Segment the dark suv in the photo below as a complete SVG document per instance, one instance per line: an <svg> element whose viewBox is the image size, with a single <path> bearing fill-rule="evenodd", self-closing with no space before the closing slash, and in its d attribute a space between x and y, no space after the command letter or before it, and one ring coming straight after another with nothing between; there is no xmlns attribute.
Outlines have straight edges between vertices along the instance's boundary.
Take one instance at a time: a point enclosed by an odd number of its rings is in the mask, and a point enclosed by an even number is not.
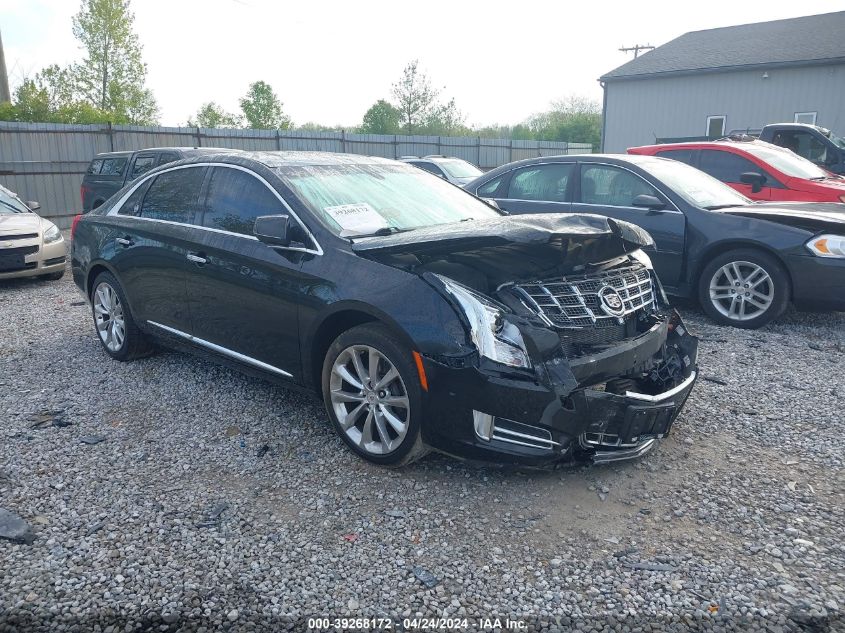
<svg viewBox="0 0 845 633"><path fill-rule="evenodd" d="M607 461L640 456L668 432L696 379L697 342L669 307L643 247L653 244L648 233L631 224L594 215L562 214L508 216L478 198L412 166L380 158L305 152L247 152L186 160L148 172L94 211L75 219L72 246L73 278L90 302L95 331L106 352L116 360L130 360L151 352L153 340L206 352L221 361L285 384L311 387L322 394L329 417L343 441L361 457L382 464L406 464L431 448L471 458L543 464L572 459Z"/></svg>
<svg viewBox="0 0 845 633"><path fill-rule="evenodd" d="M152 148L135 151L120 151L97 154L90 163L83 178L80 191L84 213L98 207L126 184L137 178L157 166L190 157L218 152L232 152L233 150L213 148L169 147L165 148Z"/></svg>

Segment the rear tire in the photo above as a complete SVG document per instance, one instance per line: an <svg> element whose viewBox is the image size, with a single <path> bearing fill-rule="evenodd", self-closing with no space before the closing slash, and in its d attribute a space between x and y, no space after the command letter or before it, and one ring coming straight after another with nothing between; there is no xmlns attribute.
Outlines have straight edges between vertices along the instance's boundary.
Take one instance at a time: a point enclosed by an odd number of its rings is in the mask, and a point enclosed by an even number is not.
<svg viewBox="0 0 845 633"><path fill-rule="evenodd" d="M412 362L410 353L385 326L377 324L365 324L344 332L332 343L325 357L322 374L322 389L325 406L336 432L354 453L372 463L397 467L409 464L428 453L421 436L422 394L417 371Z"/></svg>
<svg viewBox="0 0 845 633"><path fill-rule="evenodd" d="M149 355L153 352L153 347L147 338L138 328L130 312L124 291L117 280L111 273L104 272L97 276L92 286L91 302L93 319L98 338L107 354L118 361L129 361Z"/></svg>
<svg viewBox="0 0 845 633"><path fill-rule="evenodd" d="M773 256L754 248L739 248L720 254L704 267L698 285L698 295L701 306L708 316L720 324L747 329L756 329L770 322L782 314L789 305L791 293L790 279L784 268Z"/></svg>

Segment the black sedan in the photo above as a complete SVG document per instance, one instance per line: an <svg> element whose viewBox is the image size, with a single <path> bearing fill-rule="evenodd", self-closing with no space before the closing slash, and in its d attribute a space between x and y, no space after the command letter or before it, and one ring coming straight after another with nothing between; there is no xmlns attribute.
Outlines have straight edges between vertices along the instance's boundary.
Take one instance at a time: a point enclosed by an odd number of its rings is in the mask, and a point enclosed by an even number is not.
<svg viewBox="0 0 845 633"><path fill-rule="evenodd" d="M669 295L698 298L704 310L718 323L756 329L780 315L791 301L800 309L845 310L845 205L830 203L756 203L703 172L679 162L647 156L602 155L541 157L508 164L489 172L464 187L475 194L495 200L500 207L512 213L563 212L594 212L634 223L651 233L656 245L647 250Z"/></svg>
<svg viewBox="0 0 845 633"><path fill-rule="evenodd" d="M221 155L185 160L153 170L74 223L72 246L73 278L91 304L94 327L105 351L116 360L129 360L151 353L155 341L203 352L246 371L320 392L337 433L355 453L378 464L405 464L432 448L470 458L543 464L575 459L606 461L635 457L652 448L669 430L695 382L697 344L667 303L642 247L653 243L647 233L633 225L593 215L509 216L460 189L410 165L376 158L291 152Z"/></svg>

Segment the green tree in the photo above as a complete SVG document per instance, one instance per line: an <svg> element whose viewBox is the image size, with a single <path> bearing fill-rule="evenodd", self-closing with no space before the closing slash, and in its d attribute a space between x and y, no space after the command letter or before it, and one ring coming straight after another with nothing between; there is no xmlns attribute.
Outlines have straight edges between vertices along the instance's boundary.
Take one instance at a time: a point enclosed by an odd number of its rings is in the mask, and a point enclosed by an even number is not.
<svg viewBox="0 0 845 633"><path fill-rule="evenodd" d="M583 97L572 96L552 103L550 110L532 116L527 123L534 137L539 140L560 141L584 143L590 143L595 150L600 146L601 138L601 107L599 103Z"/></svg>
<svg viewBox="0 0 845 633"><path fill-rule="evenodd" d="M406 134L412 135L429 120L433 109L435 108L438 95L438 91L432 87L428 76L420 69L418 60L413 60L405 68L399 81L392 86L392 93L400 114L400 122Z"/></svg>
<svg viewBox="0 0 845 633"><path fill-rule="evenodd" d="M363 118L359 131L364 134L396 134L401 132L400 119L402 115L400 110L384 99L380 99L368 109Z"/></svg>
<svg viewBox="0 0 845 633"><path fill-rule="evenodd" d="M250 85L246 96L239 101L248 128L259 129L276 129L285 130L291 127L291 119L283 113L282 104L269 84L263 81L256 81Z"/></svg>
<svg viewBox="0 0 845 633"><path fill-rule="evenodd" d="M129 0L83 0L80 10L73 18L73 32L85 52L85 58L70 69L73 78L74 90L78 97L103 111L112 113L116 121L124 120L138 124L156 123L158 112L156 102L150 90L145 88L146 66L142 60L142 48L133 27L134 19Z"/></svg>
<svg viewBox="0 0 845 633"><path fill-rule="evenodd" d="M196 115L195 119L188 119L188 125L192 127L213 128L236 128L241 126L241 117L235 114L228 113L218 104L214 102L207 102L200 107Z"/></svg>
<svg viewBox="0 0 845 633"><path fill-rule="evenodd" d="M453 98L447 102L440 104L435 104L429 111L424 123L418 131L423 134L449 136L460 136L473 133L464 123L464 116L458 109Z"/></svg>

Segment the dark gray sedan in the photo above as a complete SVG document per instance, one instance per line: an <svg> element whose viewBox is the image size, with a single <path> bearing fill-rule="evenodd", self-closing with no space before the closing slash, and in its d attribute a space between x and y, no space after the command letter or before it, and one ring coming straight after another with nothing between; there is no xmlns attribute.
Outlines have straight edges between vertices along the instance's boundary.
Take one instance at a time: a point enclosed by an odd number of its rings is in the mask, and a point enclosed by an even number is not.
<svg viewBox="0 0 845 633"><path fill-rule="evenodd" d="M845 310L845 205L830 203L755 203L732 188L693 167L675 161L648 156L594 155L543 157L511 163L490 171L464 186L477 196L495 200L502 209L514 214L531 213L589 212L629 221L647 230L657 243L649 250L656 272L670 295L698 298L704 310L717 322L744 328L758 328L780 315L791 301L799 308Z"/></svg>

